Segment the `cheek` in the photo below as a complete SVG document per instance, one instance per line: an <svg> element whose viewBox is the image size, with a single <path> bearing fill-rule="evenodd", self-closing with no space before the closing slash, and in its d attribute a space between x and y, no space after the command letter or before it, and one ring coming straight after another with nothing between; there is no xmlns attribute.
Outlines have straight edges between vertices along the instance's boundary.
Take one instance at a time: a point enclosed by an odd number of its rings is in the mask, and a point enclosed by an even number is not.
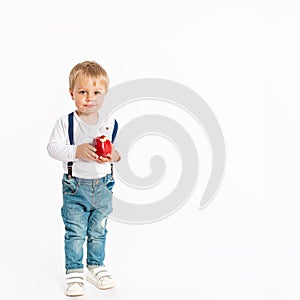
<svg viewBox="0 0 300 300"><path fill-rule="evenodd" d="M76 98L75 101L76 105L79 106L83 105L83 103L82 99Z"/></svg>
<svg viewBox="0 0 300 300"><path fill-rule="evenodd" d="M100 97L102 98L97 99L97 106L102 106L102 105L104 101L104 96Z"/></svg>
<svg viewBox="0 0 300 300"><path fill-rule="evenodd" d="M82 102L83 102L84 98L84 95L76 95L75 99L77 100L75 101Z"/></svg>

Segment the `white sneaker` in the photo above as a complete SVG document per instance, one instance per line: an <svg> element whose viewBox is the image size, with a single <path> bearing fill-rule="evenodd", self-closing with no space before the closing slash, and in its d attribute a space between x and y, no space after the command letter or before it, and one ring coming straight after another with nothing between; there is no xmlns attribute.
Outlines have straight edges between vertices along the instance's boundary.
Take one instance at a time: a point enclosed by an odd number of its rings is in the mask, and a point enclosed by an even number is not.
<svg viewBox="0 0 300 300"><path fill-rule="evenodd" d="M80 296L84 295L84 278L83 273L74 272L72 273L66 274L66 285L65 294L68 296Z"/></svg>
<svg viewBox="0 0 300 300"><path fill-rule="evenodd" d="M86 280L97 287L98 288L102 290L107 289L113 288L115 285L110 273L108 271L104 266L100 266L100 267L95 268L90 271L89 272L87 276Z"/></svg>

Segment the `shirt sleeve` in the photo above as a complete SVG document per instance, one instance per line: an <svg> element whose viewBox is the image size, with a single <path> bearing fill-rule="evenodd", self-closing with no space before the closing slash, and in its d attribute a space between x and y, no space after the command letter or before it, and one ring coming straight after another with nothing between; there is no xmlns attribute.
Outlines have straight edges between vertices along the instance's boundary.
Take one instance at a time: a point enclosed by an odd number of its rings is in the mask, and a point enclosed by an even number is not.
<svg viewBox="0 0 300 300"><path fill-rule="evenodd" d="M57 160L65 162L72 161L77 161L76 156L75 158L76 152L77 145L70 145L68 136L67 123L64 119L66 118L62 117L56 123L52 131L47 147L48 154L53 158Z"/></svg>

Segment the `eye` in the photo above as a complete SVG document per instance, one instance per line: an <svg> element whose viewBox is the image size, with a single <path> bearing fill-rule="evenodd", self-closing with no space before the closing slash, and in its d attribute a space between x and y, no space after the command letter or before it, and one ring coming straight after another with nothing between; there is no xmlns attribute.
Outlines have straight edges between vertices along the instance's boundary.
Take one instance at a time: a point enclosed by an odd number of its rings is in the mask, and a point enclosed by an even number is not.
<svg viewBox="0 0 300 300"><path fill-rule="evenodd" d="M86 92L82 90L83 91L79 91L79 94L85 94Z"/></svg>
<svg viewBox="0 0 300 300"><path fill-rule="evenodd" d="M103 94L103 91L95 91L95 95L98 95Z"/></svg>

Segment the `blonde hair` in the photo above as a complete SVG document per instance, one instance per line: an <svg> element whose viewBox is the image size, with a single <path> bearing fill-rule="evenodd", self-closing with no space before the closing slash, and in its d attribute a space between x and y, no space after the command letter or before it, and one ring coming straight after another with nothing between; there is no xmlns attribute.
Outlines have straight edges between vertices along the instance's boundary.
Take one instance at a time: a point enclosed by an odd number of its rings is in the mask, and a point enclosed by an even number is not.
<svg viewBox="0 0 300 300"><path fill-rule="evenodd" d="M85 61L81 63L79 63L73 67L69 75L69 86L70 90L73 90L77 79L79 76L83 76L85 78L93 78L98 79L103 83L105 87L105 91L107 91L109 86L109 78L106 72L102 67L101 65L94 61Z"/></svg>

